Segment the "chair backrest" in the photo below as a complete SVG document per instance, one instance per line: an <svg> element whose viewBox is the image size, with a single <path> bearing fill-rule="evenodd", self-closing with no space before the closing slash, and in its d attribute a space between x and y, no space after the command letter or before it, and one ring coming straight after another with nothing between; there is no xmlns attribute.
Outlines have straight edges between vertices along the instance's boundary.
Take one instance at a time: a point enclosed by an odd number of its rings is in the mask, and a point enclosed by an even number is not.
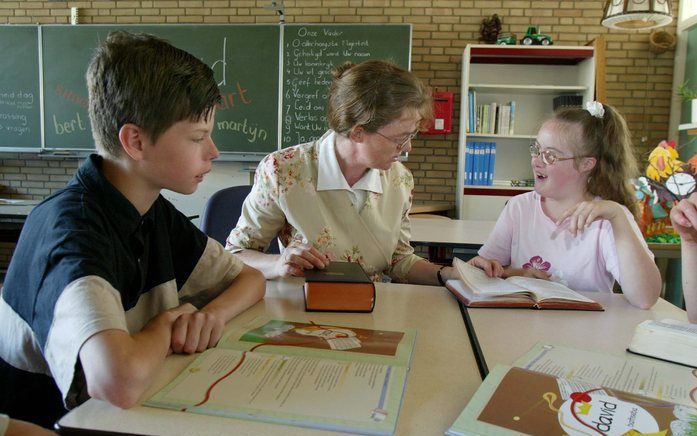
<svg viewBox="0 0 697 436"><path fill-rule="evenodd" d="M207 200L202 214L201 223L201 230L210 237L225 245L225 242L231 231L236 225L241 213L243 202L251 190L252 186L248 185L243 185L225 188L216 192ZM279 253L277 237L271 242L267 252L277 254Z"/></svg>

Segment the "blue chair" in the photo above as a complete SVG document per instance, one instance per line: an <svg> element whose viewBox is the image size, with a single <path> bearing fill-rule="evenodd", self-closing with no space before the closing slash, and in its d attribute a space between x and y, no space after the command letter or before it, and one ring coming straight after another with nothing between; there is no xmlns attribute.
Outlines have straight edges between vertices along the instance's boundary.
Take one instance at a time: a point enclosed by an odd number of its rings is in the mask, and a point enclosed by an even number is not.
<svg viewBox="0 0 697 436"><path fill-rule="evenodd" d="M232 230L235 226L241 214L242 206L245 199L251 190L252 186L248 185L235 186L222 189L213 194L207 201L204 207L201 220L201 230L209 236L224 245L227 238ZM277 238L273 238L266 253L276 254L280 253Z"/></svg>

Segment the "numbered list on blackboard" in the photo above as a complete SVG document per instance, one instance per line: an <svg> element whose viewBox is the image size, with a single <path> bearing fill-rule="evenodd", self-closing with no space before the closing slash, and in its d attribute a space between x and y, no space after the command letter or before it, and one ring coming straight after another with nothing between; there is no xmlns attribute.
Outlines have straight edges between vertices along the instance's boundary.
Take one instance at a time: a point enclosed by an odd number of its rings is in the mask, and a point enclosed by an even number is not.
<svg viewBox="0 0 697 436"><path fill-rule="evenodd" d="M323 25L287 25L284 32L283 91L282 118L282 148L311 141L320 137L328 128L326 113L327 97L331 83L331 69L347 61L358 63L373 58L388 59L403 67L408 68L410 33L409 25L393 26L384 25L384 29L371 29L368 33L365 26L355 25Z"/></svg>

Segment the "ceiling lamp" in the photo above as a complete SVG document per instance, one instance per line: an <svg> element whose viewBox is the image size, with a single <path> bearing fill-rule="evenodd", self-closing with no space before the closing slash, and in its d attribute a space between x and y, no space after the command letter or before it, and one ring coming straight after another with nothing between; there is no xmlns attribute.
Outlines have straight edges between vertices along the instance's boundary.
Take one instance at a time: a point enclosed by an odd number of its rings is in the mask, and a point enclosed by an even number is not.
<svg viewBox="0 0 697 436"><path fill-rule="evenodd" d="M642 30L655 28L667 25L672 22L671 5L671 0L607 0L601 25L612 29L627 30Z"/></svg>

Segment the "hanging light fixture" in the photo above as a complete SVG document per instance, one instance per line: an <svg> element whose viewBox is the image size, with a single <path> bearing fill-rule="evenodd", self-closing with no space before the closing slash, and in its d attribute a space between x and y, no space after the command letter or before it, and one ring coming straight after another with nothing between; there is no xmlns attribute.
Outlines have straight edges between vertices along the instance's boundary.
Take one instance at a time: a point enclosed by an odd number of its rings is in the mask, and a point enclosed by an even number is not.
<svg viewBox="0 0 697 436"><path fill-rule="evenodd" d="M612 29L627 30L642 30L655 28L667 25L672 22L671 5L671 0L607 0L601 25Z"/></svg>

